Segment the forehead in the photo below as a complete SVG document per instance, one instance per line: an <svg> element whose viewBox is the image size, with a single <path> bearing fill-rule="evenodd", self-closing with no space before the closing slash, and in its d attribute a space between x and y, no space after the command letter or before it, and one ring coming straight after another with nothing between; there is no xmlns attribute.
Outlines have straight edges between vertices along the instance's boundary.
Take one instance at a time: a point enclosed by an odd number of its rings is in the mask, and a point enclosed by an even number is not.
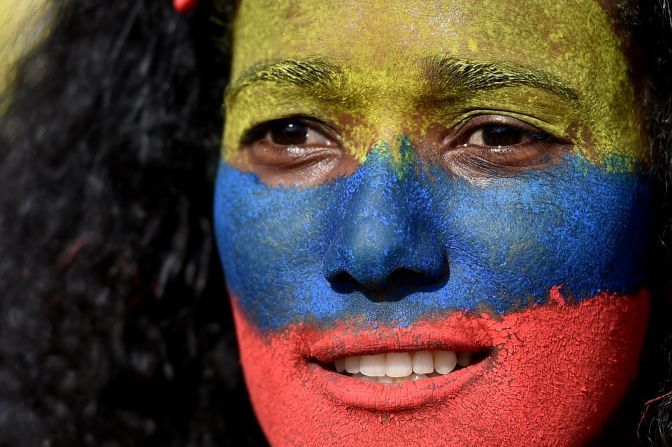
<svg viewBox="0 0 672 447"><path fill-rule="evenodd" d="M490 97L487 107L506 112L514 101L517 108L537 112L551 108L563 119L570 117L572 122L560 124L582 151L588 147L602 159L602 155L613 153L645 159L645 150L635 94L621 40L614 32L614 26L603 0L265 0L242 0L234 25L232 77L234 84L256 67L276 61L317 59L330 61L343 68L352 81L367 90L367 98L374 106L370 112L380 118L366 123L380 127L391 119L380 114L387 111L402 117L411 107L406 107L426 75L426 61L436 57L473 63L508 64L558 80L578 97L575 109L569 111L557 109L553 101L530 91L517 90ZM228 113L225 146L233 147L241 127L263 115L258 111L268 109L268 116L276 115L288 104L279 102L277 109L270 110L276 90L257 90L250 97L253 104L240 102Z"/></svg>
<svg viewBox="0 0 672 447"><path fill-rule="evenodd" d="M400 73L402 68L409 69L423 58L437 54L462 58L512 61L560 72L569 77L589 74L614 79L612 70L625 70L626 65L607 14L597 0L436 0L432 1L382 0L243 0L235 25L234 76L255 62L290 57L327 57L345 62L352 68L363 67Z"/></svg>

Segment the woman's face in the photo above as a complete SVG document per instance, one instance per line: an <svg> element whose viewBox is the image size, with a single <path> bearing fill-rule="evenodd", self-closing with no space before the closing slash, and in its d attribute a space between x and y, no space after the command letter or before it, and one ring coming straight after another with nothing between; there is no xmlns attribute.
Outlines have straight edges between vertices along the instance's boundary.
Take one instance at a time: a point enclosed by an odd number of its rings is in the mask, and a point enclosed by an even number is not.
<svg viewBox="0 0 672 447"><path fill-rule="evenodd" d="M627 64L610 18L596 0L385 0L243 0L235 21L232 84L226 94L226 128L215 203L216 231L235 316L246 381L261 425L273 445L526 445L577 445L596 435L634 381L650 303L644 281L649 229L649 187L645 175L645 142Z"/></svg>

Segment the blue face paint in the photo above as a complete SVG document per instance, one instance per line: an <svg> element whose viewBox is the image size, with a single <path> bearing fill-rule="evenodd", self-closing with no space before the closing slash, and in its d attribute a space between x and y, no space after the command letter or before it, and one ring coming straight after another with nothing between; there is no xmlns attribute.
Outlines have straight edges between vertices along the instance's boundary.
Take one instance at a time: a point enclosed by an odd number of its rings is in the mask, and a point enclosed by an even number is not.
<svg viewBox="0 0 672 447"><path fill-rule="evenodd" d="M280 329L291 323L309 321L325 326L357 316L369 327L373 322L402 325L453 310L471 311L479 309L501 314L547 302L550 288L561 285L564 295L578 301L602 292L630 293L644 286L646 249L650 232L649 219L650 187L638 172L608 172L573 154L556 165L507 177L491 178L482 187L412 157L400 168L384 148L378 148L353 175L313 188L269 187L252 174L240 171L222 162L216 183L215 221L218 244L228 285L248 319L264 331Z"/></svg>

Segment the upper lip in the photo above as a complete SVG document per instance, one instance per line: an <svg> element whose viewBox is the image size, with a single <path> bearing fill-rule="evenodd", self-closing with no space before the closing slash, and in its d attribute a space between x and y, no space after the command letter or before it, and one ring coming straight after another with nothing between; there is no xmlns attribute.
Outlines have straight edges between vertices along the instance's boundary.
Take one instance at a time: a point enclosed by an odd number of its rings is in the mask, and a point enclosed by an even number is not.
<svg viewBox="0 0 672 447"><path fill-rule="evenodd" d="M302 355L309 360L315 360L321 363L330 363L339 358L358 355L377 354L391 352L406 352L426 350L440 350L462 352L484 352L492 350L493 346L492 340L482 328L464 327L448 332L438 331L414 325L410 328L375 329L355 331L348 329L330 332L305 345Z"/></svg>

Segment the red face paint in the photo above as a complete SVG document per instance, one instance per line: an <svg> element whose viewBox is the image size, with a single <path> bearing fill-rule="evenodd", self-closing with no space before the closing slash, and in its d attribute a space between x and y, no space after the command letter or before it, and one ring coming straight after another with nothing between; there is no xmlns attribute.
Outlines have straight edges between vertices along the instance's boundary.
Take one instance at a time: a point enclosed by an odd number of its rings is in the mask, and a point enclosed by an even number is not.
<svg viewBox="0 0 672 447"><path fill-rule="evenodd" d="M357 445L405 446L409 445L446 446L464 446L581 445L595 435L618 405L635 377L649 310L649 298L645 291L631 297L602 294L575 304L567 303L557 289L552 289L549 303L501 316L461 312L448 313L431 321L418 321L407 327L380 326L361 330L361 322L346 321L327 331L306 323L294 324L279 332L264 335L241 314L234 296L234 313L246 380L259 421L272 445L339 445L345 442ZM488 352L483 360L445 376L400 384L371 383L337 373L328 367L334 359L342 356L385 351L408 351L420 349L445 349Z"/></svg>

